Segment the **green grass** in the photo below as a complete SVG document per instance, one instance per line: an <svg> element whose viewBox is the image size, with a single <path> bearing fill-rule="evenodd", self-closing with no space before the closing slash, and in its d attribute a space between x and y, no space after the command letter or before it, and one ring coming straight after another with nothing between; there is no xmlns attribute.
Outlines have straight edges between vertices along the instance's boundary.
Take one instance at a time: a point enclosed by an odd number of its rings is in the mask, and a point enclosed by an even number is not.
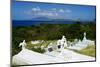
<svg viewBox="0 0 100 67"><path fill-rule="evenodd" d="M81 50L74 50L74 51L79 53L82 54L94 57L96 56L95 53L96 52L95 45L90 45L85 48Z"/></svg>
<svg viewBox="0 0 100 67"><path fill-rule="evenodd" d="M41 46L44 46L44 48L48 48L46 47L51 43L55 43L57 41L55 40L48 40L50 41L45 41L41 43L35 44L31 44L31 42L29 42L27 43L27 47L25 47L36 52L43 53L45 52L45 49L41 49ZM35 48L36 47L38 48Z"/></svg>

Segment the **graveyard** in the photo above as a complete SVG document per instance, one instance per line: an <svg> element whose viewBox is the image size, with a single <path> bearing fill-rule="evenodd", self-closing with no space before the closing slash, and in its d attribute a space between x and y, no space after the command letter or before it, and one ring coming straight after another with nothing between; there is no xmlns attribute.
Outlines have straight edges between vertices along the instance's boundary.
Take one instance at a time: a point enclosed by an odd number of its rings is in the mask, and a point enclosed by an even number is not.
<svg viewBox="0 0 100 67"><path fill-rule="evenodd" d="M39 25L25 26L19 26L12 29L13 32L12 37L12 65L24 65L39 64L56 63L78 62L91 61L95 61L96 59L96 47L95 27L95 23L90 23L84 24L77 22L74 24L43 24L43 23Z"/></svg>
<svg viewBox="0 0 100 67"><path fill-rule="evenodd" d="M67 40L67 38L63 35L61 36L63 37L57 40L36 40L27 42L24 40L22 40L24 41L19 43L19 47L21 47L21 51L17 54L13 56L12 60L12 64L17 65L23 65L34 64L38 64L53 63L69 62L74 62L89 61L95 61L95 45L95 41L88 39L87 40L86 33L85 31L83 34L83 39L81 40L76 38L73 42ZM94 54L91 54L91 52L94 53Z"/></svg>

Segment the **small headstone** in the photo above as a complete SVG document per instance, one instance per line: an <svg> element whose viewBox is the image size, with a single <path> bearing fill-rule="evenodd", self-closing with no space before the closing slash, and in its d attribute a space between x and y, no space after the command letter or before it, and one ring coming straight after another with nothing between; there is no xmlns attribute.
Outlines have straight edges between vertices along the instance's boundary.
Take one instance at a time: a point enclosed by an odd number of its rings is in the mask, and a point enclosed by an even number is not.
<svg viewBox="0 0 100 67"><path fill-rule="evenodd" d="M86 32L84 32L84 36L83 40L87 40L86 37Z"/></svg>
<svg viewBox="0 0 100 67"><path fill-rule="evenodd" d="M53 51L53 48L48 48L49 53L50 52Z"/></svg>
<svg viewBox="0 0 100 67"><path fill-rule="evenodd" d="M50 43L47 48L47 52L49 52L53 51L52 44L53 43Z"/></svg>

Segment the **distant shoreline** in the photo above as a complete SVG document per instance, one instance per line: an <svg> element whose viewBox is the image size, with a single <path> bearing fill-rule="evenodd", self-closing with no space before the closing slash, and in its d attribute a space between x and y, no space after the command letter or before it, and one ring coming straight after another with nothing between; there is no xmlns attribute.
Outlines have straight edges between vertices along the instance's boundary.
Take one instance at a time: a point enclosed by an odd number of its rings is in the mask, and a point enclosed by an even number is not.
<svg viewBox="0 0 100 67"><path fill-rule="evenodd" d="M23 26L30 26L34 25L47 24L74 24L78 22L74 21L25 21L21 20L21 21L16 20L12 20L12 27ZM85 22L81 22L79 23L84 24L90 23L92 22L88 22L84 21ZM93 22L91 23L96 23L94 22Z"/></svg>

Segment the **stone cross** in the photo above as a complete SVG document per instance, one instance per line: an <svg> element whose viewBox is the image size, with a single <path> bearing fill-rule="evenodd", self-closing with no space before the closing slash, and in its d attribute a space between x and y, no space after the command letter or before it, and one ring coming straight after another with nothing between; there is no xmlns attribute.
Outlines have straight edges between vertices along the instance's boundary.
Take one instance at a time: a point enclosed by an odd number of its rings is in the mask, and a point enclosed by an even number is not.
<svg viewBox="0 0 100 67"><path fill-rule="evenodd" d="M84 36L86 37L86 32L84 32Z"/></svg>
<svg viewBox="0 0 100 67"><path fill-rule="evenodd" d="M67 46L67 42L65 36L63 35L61 40L60 38L57 42L58 49L63 50L65 46L66 47Z"/></svg>
<svg viewBox="0 0 100 67"><path fill-rule="evenodd" d="M67 42L65 36L63 34L61 41L62 39L63 45L63 47L66 47L67 46Z"/></svg>
<svg viewBox="0 0 100 67"><path fill-rule="evenodd" d="M83 40L86 40L86 32L84 32L84 36Z"/></svg>
<svg viewBox="0 0 100 67"><path fill-rule="evenodd" d="M22 41L19 45L19 48L21 45L23 51L24 48L25 50L26 44L25 40L24 39L23 42Z"/></svg>

